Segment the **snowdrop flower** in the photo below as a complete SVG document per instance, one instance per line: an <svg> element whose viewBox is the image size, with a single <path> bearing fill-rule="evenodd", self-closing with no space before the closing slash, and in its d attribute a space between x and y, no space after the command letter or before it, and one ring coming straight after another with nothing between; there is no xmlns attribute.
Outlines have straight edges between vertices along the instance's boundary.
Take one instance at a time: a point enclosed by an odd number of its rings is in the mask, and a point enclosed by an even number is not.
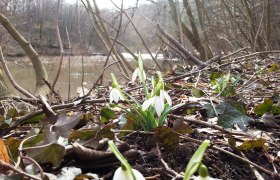
<svg viewBox="0 0 280 180"><path fill-rule="evenodd" d="M145 111L147 109L151 106L153 106L155 109L158 116L160 116L164 109L164 100L166 100L170 107L171 105L172 107L172 102L170 97L164 90L160 90L160 94L159 96L155 95L155 96L145 101L142 106L142 110Z"/></svg>
<svg viewBox="0 0 280 180"><path fill-rule="evenodd" d="M172 106L172 102L170 97L164 89L164 82L162 76L160 72L158 72L158 75L159 79L157 83L156 84L152 78L152 86L153 88L152 93L152 97L145 101L144 102L142 106L142 110L144 111L150 107L151 106L153 106L155 109L158 116L159 117L162 113L164 110L165 102L164 104L165 99L169 105L170 106Z"/></svg>
<svg viewBox="0 0 280 180"><path fill-rule="evenodd" d="M131 81L134 82L135 82L136 78L139 77L140 81L143 82L146 80L146 76L145 71L142 71L143 75L143 76L142 78L141 70L138 68L136 68L132 75L132 77Z"/></svg>
<svg viewBox="0 0 280 180"><path fill-rule="evenodd" d="M134 72L133 72L131 81L133 82L135 81L138 76L139 78L142 83L145 82L146 78L146 74L145 74L143 62L141 54L139 53L138 57L137 66L137 67Z"/></svg>
<svg viewBox="0 0 280 180"><path fill-rule="evenodd" d="M117 81L113 73L111 73L112 79L112 88L110 92L109 99L110 99L110 103L112 103L114 100L117 104L119 100L125 100L125 98L121 91L121 90Z"/></svg>
<svg viewBox="0 0 280 180"><path fill-rule="evenodd" d="M134 169L132 169L130 165L127 161L119 151L113 142L114 141L108 141L108 143L109 147L114 154L121 163L122 164L115 172L113 178L113 180L145 180L144 176L138 171Z"/></svg>
<svg viewBox="0 0 280 180"><path fill-rule="evenodd" d="M109 100L110 98L110 102L111 104L114 100L117 104L119 100L124 100L124 97L121 93L117 88L112 88L110 93Z"/></svg>
<svg viewBox="0 0 280 180"><path fill-rule="evenodd" d="M119 167L115 172L113 178L113 180L134 180L133 176L129 171L122 167ZM144 176L138 171L134 169L132 169L132 171L135 177L135 180L145 180Z"/></svg>

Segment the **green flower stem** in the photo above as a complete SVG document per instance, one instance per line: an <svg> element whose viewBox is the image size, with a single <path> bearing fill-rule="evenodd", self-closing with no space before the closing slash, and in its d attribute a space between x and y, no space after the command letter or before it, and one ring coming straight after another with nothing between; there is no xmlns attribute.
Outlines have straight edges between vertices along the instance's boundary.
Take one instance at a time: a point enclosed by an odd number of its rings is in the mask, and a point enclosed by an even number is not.
<svg viewBox="0 0 280 180"><path fill-rule="evenodd" d="M114 141L108 141L108 144L111 150L121 163L126 169L128 171L132 174L134 180L136 180L135 174L134 174L130 165L125 158L119 151L113 142Z"/></svg>

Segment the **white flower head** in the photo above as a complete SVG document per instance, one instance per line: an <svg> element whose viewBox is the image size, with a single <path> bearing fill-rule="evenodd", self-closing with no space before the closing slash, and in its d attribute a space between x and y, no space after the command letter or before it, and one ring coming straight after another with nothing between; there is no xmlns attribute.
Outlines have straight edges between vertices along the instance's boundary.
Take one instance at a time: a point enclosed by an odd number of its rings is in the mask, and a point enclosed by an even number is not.
<svg viewBox="0 0 280 180"><path fill-rule="evenodd" d="M131 81L134 82L136 82L134 81L138 78L136 77L139 77L140 81L143 82L146 80L146 75L144 70L142 71L143 75L142 76L140 68L136 68L132 75L132 77Z"/></svg>
<svg viewBox="0 0 280 180"><path fill-rule="evenodd" d="M120 167L115 171L114 175L113 180L134 180L133 175L127 170L125 170L121 167ZM132 169L134 176L135 174L135 179L138 180L145 180L144 176L137 170L133 169Z"/></svg>
<svg viewBox="0 0 280 180"><path fill-rule="evenodd" d="M112 88L110 92L110 97L109 95L110 102L111 104L114 100L114 102L118 103L119 100L124 100L124 97L120 91L116 88Z"/></svg>
<svg viewBox="0 0 280 180"><path fill-rule="evenodd" d="M164 100L166 100L170 107L171 105L172 107L172 102L170 97L164 90L160 90L160 94L159 96L155 96L147 100L143 103L142 108L145 112L146 109L148 109L148 107L152 105L155 109L158 116L160 116L164 110L164 105L165 107Z"/></svg>

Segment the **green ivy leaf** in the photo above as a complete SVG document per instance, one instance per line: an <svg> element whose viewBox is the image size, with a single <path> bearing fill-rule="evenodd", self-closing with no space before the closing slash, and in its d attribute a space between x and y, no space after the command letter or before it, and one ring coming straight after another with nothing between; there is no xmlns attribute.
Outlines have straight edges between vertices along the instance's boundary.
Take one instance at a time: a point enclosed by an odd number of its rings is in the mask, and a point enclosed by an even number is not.
<svg viewBox="0 0 280 180"><path fill-rule="evenodd" d="M225 128L232 128L235 124L239 125L237 126L244 131L246 131L246 127L245 127L251 119L251 118L246 115L246 111L244 107L243 103L237 102L232 102L228 101L226 102L222 102L219 107L224 109L224 111L218 119L218 120L217 124Z"/></svg>
<svg viewBox="0 0 280 180"><path fill-rule="evenodd" d="M100 114L101 122L103 123L107 123L110 119L114 119L115 118L115 114L114 111L107 107L105 107L101 109Z"/></svg>
<svg viewBox="0 0 280 180"><path fill-rule="evenodd" d="M35 160L39 163L41 164L44 163L53 163L51 164L55 167L58 167L61 163L66 153L65 151L65 147L55 143L51 144L47 145L49 146L42 146L34 147L31 149L26 149L26 151L27 155Z"/></svg>

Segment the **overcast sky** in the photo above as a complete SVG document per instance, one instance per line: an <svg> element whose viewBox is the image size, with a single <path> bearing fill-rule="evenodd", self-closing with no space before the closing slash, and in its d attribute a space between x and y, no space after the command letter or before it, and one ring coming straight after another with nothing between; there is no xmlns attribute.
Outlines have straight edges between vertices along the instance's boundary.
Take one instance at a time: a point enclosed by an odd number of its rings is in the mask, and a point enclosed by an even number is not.
<svg viewBox="0 0 280 180"><path fill-rule="evenodd" d="M113 8L114 6L111 2L110 0L96 0L96 1L99 6L99 8ZM124 6L125 8L130 7L135 5L136 1L137 0L123 0L124 4ZM121 0L112 0L113 2L119 6L120 6L121 2ZM78 0L65 0L66 2L70 3L74 3ZM143 0L139 0L139 3L144 2L146 1Z"/></svg>

